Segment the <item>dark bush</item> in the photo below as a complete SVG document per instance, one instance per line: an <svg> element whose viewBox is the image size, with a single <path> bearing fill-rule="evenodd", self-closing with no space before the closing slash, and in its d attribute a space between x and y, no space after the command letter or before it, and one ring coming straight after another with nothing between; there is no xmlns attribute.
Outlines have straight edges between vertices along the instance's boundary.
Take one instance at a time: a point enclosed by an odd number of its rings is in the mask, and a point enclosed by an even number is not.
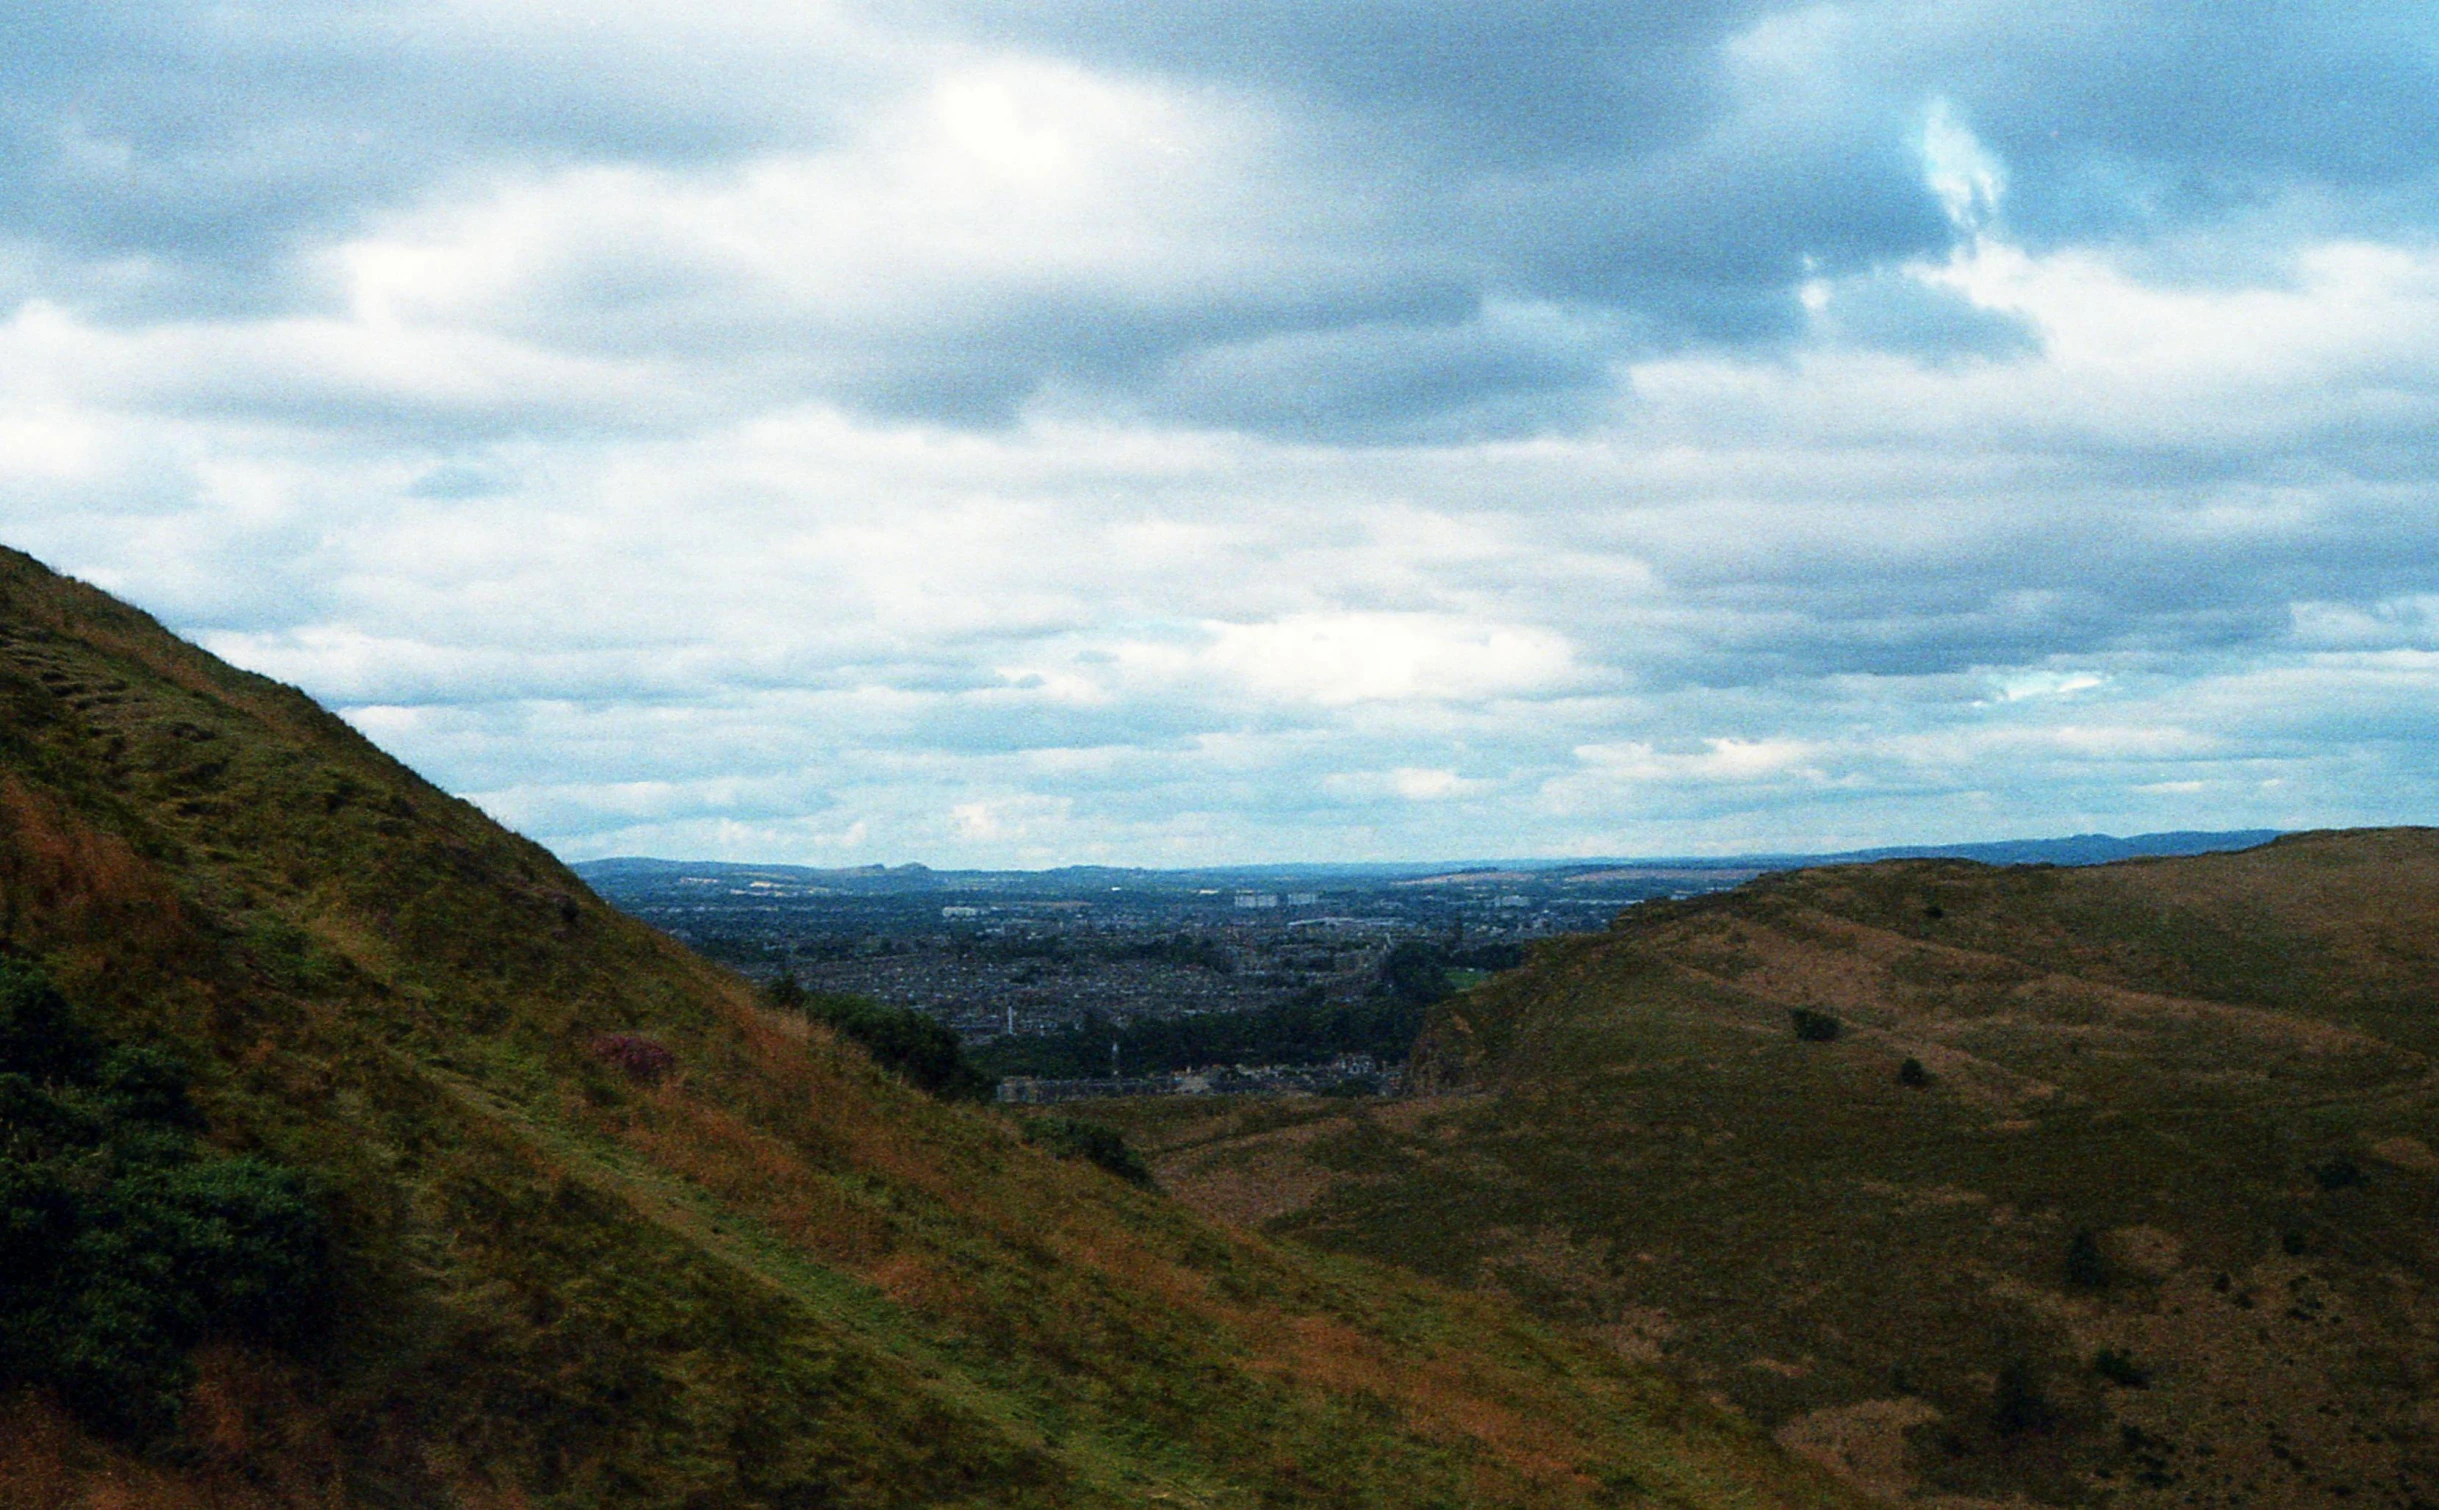
<svg viewBox="0 0 2439 1510"><path fill-rule="evenodd" d="M2095 1355L2091 1365L2093 1372L2109 1383L2131 1389L2147 1388L2151 1375L2128 1355L2116 1349L2104 1348Z"/></svg>
<svg viewBox="0 0 2439 1510"><path fill-rule="evenodd" d="M807 994L802 985L792 973L784 973L765 985L762 992L765 1003L777 1010L797 1015L804 1014Z"/></svg>
<svg viewBox="0 0 2439 1510"><path fill-rule="evenodd" d="M1837 1039L1842 1029L1839 1019L1828 1013L1809 1008L1791 1008L1791 1018L1795 1034L1799 1040L1810 1042L1829 1042Z"/></svg>
<svg viewBox="0 0 2439 1510"><path fill-rule="evenodd" d="M293 1341L319 1322L328 1266L328 1239L317 1193L305 1178L255 1158L214 1156L197 1141L202 1122L188 1094L187 1072L176 1056L151 1048L111 1045L78 1024L58 994L25 966L0 965L0 1081L0 1390L25 1383L50 1388L80 1418L107 1432L140 1439L174 1426L192 1376L189 1350L209 1337Z"/></svg>
<svg viewBox="0 0 2439 1510"><path fill-rule="evenodd" d="M2010 1436L2028 1432L2045 1430L2057 1424L2061 1413L2046 1394L2037 1370L2026 1360L2012 1359L1999 1369L1993 1391L1992 1425L2000 1435Z"/></svg>
<svg viewBox="0 0 2439 1510"><path fill-rule="evenodd" d="M125 1121L199 1132L205 1123L188 1096L189 1072L183 1061L165 1051L143 1047L120 1047L103 1056L96 1078L96 1090L117 1117Z"/></svg>
<svg viewBox="0 0 2439 1510"><path fill-rule="evenodd" d="M2311 1173L2315 1181L2323 1191L2333 1192L2362 1185L2365 1177L2361 1168L2350 1156L2340 1153L2312 1166Z"/></svg>
<svg viewBox="0 0 2439 1510"><path fill-rule="evenodd" d="M1418 940L1407 940L1396 945L1383 960L1378 977L1379 990L1412 1006L1427 1007L1454 993L1454 987L1447 974L1448 959L1440 947Z"/></svg>
<svg viewBox="0 0 2439 1510"><path fill-rule="evenodd" d="M2077 1231L2070 1240L2065 1258L2065 1279L2070 1288L2097 1289L2105 1287L2110 1282L2110 1267L2096 1235L2089 1228Z"/></svg>
<svg viewBox="0 0 2439 1510"><path fill-rule="evenodd" d="M1897 1075L1898 1082L1906 1087L1918 1089L1926 1087L1932 1082L1932 1076L1918 1058L1908 1057L1900 1065Z"/></svg>
<svg viewBox="0 0 2439 1510"><path fill-rule="evenodd" d="M1526 951L1521 943L1505 940L1495 940L1451 948L1446 955L1449 967L1470 969L1495 973L1520 967L1526 958Z"/></svg>
<svg viewBox="0 0 2439 1510"><path fill-rule="evenodd" d="M1152 1173L1117 1130L1097 1122L1064 1116L1026 1117L1019 1126L1026 1141L1064 1158L1084 1160L1125 1181L1148 1188L1154 1184Z"/></svg>
<svg viewBox="0 0 2439 1510"><path fill-rule="evenodd" d="M20 961L0 959L0 1072L15 1072L39 1083L88 1080L102 1053L99 1039L76 1021L65 1001L41 972Z"/></svg>
<svg viewBox="0 0 2439 1510"><path fill-rule="evenodd" d="M918 1089L943 1100L988 1100L996 1089L997 1080L969 1062L955 1033L928 1015L911 1009L891 1007L850 996L816 995L806 997L807 1015L861 1045L881 1067L893 1072Z"/></svg>

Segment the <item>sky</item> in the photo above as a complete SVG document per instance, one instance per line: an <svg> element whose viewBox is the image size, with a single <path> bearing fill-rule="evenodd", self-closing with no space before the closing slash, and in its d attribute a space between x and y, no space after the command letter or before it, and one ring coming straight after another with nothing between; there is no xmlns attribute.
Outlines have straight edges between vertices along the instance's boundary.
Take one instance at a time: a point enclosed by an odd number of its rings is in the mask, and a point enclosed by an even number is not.
<svg viewBox="0 0 2439 1510"><path fill-rule="evenodd" d="M1778 852L2073 833L2439 822L2439 11L2420 1L2285 4L1171 0L586 1L13 0L0 15L0 540L119 594L228 659L305 688L394 755L564 855L1013 866Z"/></svg>

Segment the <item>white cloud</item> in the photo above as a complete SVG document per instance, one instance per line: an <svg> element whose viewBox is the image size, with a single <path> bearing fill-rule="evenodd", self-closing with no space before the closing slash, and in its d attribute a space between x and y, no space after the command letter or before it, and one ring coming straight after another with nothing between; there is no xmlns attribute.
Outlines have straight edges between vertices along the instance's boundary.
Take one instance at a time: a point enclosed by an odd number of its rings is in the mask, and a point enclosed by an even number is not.
<svg viewBox="0 0 2439 1510"><path fill-rule="evenodd" d="M1942 97L1929 102L1920 139L1925 178L1952 224L1967 232L1977 231L1997 216L2005 188L2004 168L1957 115L1954 105Z"/></svg>
<svg viewBox="0 0 2439 1510"><path fill-rule="evenodd" d="M1214 641L1203 658L1259 694L1333 706L1382 701L1473 701L1546 692L1569 680L1574 670L1570 648L1562 636L1529 626L1471 624L1442 615L1342 613L1298 615L1267 623L1210 625Z"/></svg>
<svg viewBox="0 0 2439 1510"><path fill-rule="evenodd" d="M2016 702L2037 698L2066 698L2105 686L2108 678L2097 673L2048 670L2034 670L1995 677L1999 701Z"/></svg>
<svg viewBox="0 0 2439 1510"><path fill-rule="evenodd" d="M2337 216L2344 186L2290 165L2210 210L2126 210L1979 74L1899 63L1967 55L1992 19L1814 4L1720 23L1687 12L1651 44L1718 91L1620 103L1606 51L1581 76L1499 53L1458 79L1413 52L1412 99L1375 97L1337 30L1266 10L1278 68L1182 59L1113 19L1015 45L945 14L617 6L593 37L547 9L450 8L429 17L476 74L489 36L557 102L599 106L597 134L532 121L420 151L396 124L458 120L393 98L363 127L406 164L359 191L352 157L229 218L260 235L215 251L165 185L239 192L107 112L60 151L156 186L124 223L43 221L1 167L0 329L0 536L129 595L225 654L345 704L361 729L572 854L623 850L936 860L1213 859L1838 846L2095 827L2207 827L2428 816L2439 711L2439 253L2412 211ZM2077 12L2057 45L2090 63L2114 23ZM236 125L220 173L267 141ZM2133 112L2147 83L2093 84ZM264 84L266 120L305 106Z"/></svg>

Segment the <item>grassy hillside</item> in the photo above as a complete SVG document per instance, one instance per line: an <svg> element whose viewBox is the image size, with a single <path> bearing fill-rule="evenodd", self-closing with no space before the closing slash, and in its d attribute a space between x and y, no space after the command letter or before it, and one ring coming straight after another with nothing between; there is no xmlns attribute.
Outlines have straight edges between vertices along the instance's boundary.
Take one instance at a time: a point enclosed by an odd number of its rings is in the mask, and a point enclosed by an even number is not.
<svg viewBox="0 0 2439 1510"><path fill-rule="evenodd" d="M202 1327L194 1384L172 1428L115 1439L31 1387L0 1399L0 1504L50 1506L1632 1505L1831 1505L1841 1492L1698 1400L1494 1303L1229 1231L1090 1166L1033 1149L996 1113L926 1100L817 1027L764 1013L741 981L609 910L554 859L387 759L299 693L224 666L120 604L12 554L0 555L0 951L49 977L94 1032L185 1059L210 1146L261 1181L305 1180L330 1231L328 1293L284 1345ZM94 1095L69 1084L9 1103L69 1108Z"/></svg>
<svg viewBox="0 0 2439 1510"><path fill-rule="evenodd" d="M1416 1077L1438 1094L1374 1107L1148 1104L1117 1110L1180 1198L1263 1229L1518 1299L1547 1319L1667 1367L1877 1493L2120 1505L2427 1506L2439 1501L2439 1098L2439 831L2299 835L2249 852L2071 870L1913 860L1773 876L1721 897L1642 907L1444 1005L1416 1049Z"/></svg>

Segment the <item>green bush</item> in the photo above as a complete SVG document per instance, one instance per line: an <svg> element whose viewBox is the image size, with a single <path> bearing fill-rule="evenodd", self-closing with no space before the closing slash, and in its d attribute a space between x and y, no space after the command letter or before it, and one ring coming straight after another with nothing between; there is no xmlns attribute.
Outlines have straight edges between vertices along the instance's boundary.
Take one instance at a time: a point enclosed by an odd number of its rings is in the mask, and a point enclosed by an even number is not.
<svg viewBox="0 0 2439 1510"><path fill-rule="evenodd" d="M956 1033L924 1013L910 1009L885 1006L859 997L810 993L803 998L805 1014L864 1047L876 1063L930 1095L943 1100L989 1100L996 1090L997 1080L968 1061Z"/></svg>
<svg viewBox="0 0 2439 1510"><path fill-rule="evenodd" d="M1837 1039L1842 1029L1839 1019L1828 1013L1808 1008L1792 1008L1790 1015L1794 1031L1799 1040L1810 1042L1829 1042Z"/></svg>
<svg viewBox="0 0 2439 1510"><path fill-rule="evenodd" d="M1090 1120L1061 1116L1036 1116L1024 1118L1019 1127L1026 1141L1064 1158L1082 1159L1129 1183L1150 1188L1154 1182L1151 1172L1116 1129Z"/></svg>
<svg viewBox="0 0 2439 1510"><path fill-rule="evenodd" d="M1910 1088L1925 1088L1931 1083L1932 1075L1917 1057L1907 1057L1898 1068L1897 1079L1900 1084Z"/></svg>
<svg viewBox="0 0 2439 1510"><path fill-rule="evenodd" d="M318 1317L328 1263L328 1239L316 1192L301 1176L253 1158L213 1156L196 1139L203 1122L188 1096L186 1068L157 1049L109 1045L81 1025L43 977L22 964L0 961L0 1389L24 1383L47 1387L89 1424L120 1435L144 1438L174 1426L192 1373L188 1352L208 1336L294 1341Z"/></svg>
<svg viewBox="0 0 2439 1510"><path fill-rule="evenodd" d="M2103 1348L2095 1355L2091 1365L2093 1372L2109 1383L2131 1389L2147 1389L2151 1374L2126 1353L2113 1348Z"/></svg>
<svg viewBox="0 0 2439 1510"><path fill-rule="evenodd" d="M801 1015L806 1009L808 994L793 973L784 973L762 986L762 995L767 1004L777 1010Z"/></svg>
<svg viewBox="0 0 2439 1510"><path fill-rule="evenodd" d="M103 1054L99 1040L75 1020L67 1004L41 972L19 961L0 959L0 1073L18 1073L38 1082L85 1080L90 1077Z"/></svg>
<svg viewBox="0 0 2439 1510"><path fill-rule="evenodd" d="M1411 1006L1428 1007L1452 994L1455 988L1448 975L1449 961L1445 952L1436 946L1422 941L1408 940L1398 944L1385 956L1379 972L1378 987L1383 993Z"/></svg>

